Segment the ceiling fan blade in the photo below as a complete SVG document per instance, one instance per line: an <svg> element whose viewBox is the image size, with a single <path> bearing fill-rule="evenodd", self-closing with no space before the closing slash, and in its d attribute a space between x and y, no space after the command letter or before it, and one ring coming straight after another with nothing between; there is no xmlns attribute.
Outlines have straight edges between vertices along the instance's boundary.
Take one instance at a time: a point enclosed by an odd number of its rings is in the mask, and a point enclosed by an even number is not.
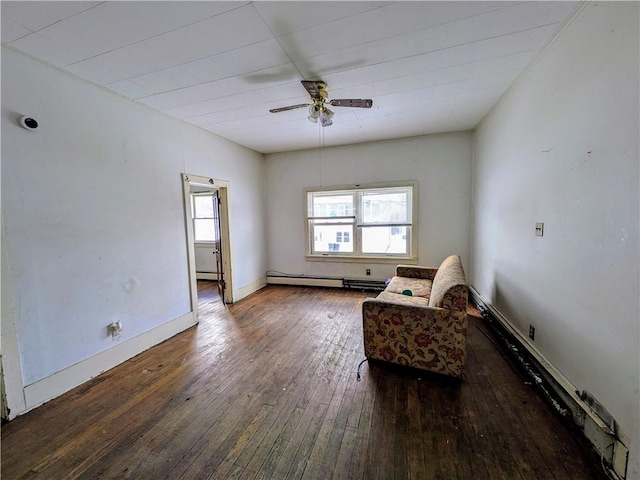
<svg viewBox="0 0 640 480"><path fill-rule="evenodd" d="M348 107L367 108L371 108L374 102L370 99L334 99L327 103L333 106L340 107Z"/></svg>
<svg viewBox="0 0 640 480"><path fill-rule="evenodd" d="M319 98L320 96L320 90L318 87L318 82L314 81L302 80L301 82L304 87L312 98Z"/></svg>
<svg viewBox="0 0 640 480"><path fill-rule="evenodd" d="M299 108L308 107L311 105L309 104L299 104L295 105L283 107L268 110L272 113L276 113L284 111L286 111Z"/></svg>

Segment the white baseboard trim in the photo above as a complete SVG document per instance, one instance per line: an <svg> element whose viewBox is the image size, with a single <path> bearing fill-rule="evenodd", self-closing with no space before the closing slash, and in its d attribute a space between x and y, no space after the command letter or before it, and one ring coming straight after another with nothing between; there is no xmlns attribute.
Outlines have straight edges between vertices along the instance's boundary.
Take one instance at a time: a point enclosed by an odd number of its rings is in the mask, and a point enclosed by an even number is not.
<svg viewBox="0 0 640 480"><path fill-rule="evenodd" d="M533 345L527 337L515 328L507 318L474 288L470 286L469 291L477 305L485 307L516 340L539 365L552 380L550 384L554 391L564 402L571 411L574 423L581 429L585 437L599 454L610 464L612 469L606 469L606 473L614 480L626 479L629 450L629 440L625 438L619 438L594 410L586 403L580 397L577 393L578 389Z"/></svg>
<svg viewBox="0 0 640 480"><path fill-rule="evenodd" d="M22 412L16 412L16 416L22 414L68 391L135 356L153 346L197 324L193 312L189 312L150 331L115 345L111 348L29 385L24 387L24 394L26 405L26 410Z"/></svg>
<svg viewBox="0 0 640 480"><path fill-rule="evenodd" d="M333 287L340 288L344 287L342 279L324 279L318 278L296 277L284 277L268 276L266 280L268 284L293 285L298 286L310 286Z"/></svg>
<svg viewBox="0 0 640 480"><path fill-rule="evenodd" d="M263 288L267 285L266 278L262 276L261 278L245 286L238 289L234 290L233 295L233 301L236 302L259 290Z"/></svg>

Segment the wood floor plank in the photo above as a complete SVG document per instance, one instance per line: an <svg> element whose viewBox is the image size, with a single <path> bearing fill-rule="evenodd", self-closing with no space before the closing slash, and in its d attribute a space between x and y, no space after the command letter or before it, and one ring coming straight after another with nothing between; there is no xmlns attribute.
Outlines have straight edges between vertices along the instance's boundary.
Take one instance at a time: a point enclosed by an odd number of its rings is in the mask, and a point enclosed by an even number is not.
<svg viewBox="0 0 640 480"><path fill-rule="evenodd" d="M365 392L362 398L362 404L359 408L360 415L357 425L355 441L353 443L352 460L349 467L348 479L361 479L365 478L365 470L367 467L367 460L369 443L369 439L371 435L375 392L371 382L367 378L360 383L365 387ZM344 447L351 447L343 442ZM340 473L335 471L334 475Z"/></svg>
<svg viewBox="0 0 640 480"><path fill-rule="evenodd" d="M467 379L461 382L377 362L362 365L362 381L356 381L356 367L363 358L361 304L371 294L351 290L302 287L269 286L228 307L220 302L214 282L199 281L200 323L52 401L2 426L2 476L8 479L216 479L423 479L430 480L507 479L606 479L596 459L518 373L503 354L480 319L469 319Z"/></svg>
<svg viewBox="0 0 640 480"><path fill-rule="evenodd" d="M340 356L328 385L323 389L327 392L331 392L331 398L325 420L320 427L317 438L306 465L302 478L312 479L323 478L330 478L335 466L346 424L349 408L344 408L345 396L349 384L353 385L352 362L352 357L351 353L356 346L351 342L354 337L350 329L346 329L336 347L340 349ZM350 400L351 395L347 394L347 403ZM353 316L355 312L349 312L349 316ZM333 388L328 387L333 384Z"/></svg>
<svg viewBox="0 0 640 480"><path fill-rule="evenodd" d="M336 323L335 328L329 331L323 343L324 348L319 349L318 353L324 352L322 359L317 355L308 362L303 374L299 376L300 380L299 388L305 388L305 394L301 396L296 408L303 411L295 426L292 422L288 425L293 429L292 437L284 449L279 448L284 442L279 442L272 448L266 461L261 468L257 478L277 478L284 477L291 462L299 448L300 435L306 431L308 419L314 417L316 412L326 410L327 387L325 383L328 379L326 372L326 366L332 364L331 354L327 356L326 351L333 351L330 346L335 345L336 339L344 328L344 324ZM340 310L340 304L331 304L330 311ZM335 318L335 314L329 314L330 318ZM281 435L286 433L282 431Z"/></svg>
<svg viewBox="0 0 640 480"><path fill-rule="evenodd" d="M408 437L408 452L407 456L408 468L408 474L406 478L414 480L419 480L427 477L426 472L421 427L421 418L417 382L407 382L406 412L407 418L402 420L408 422L404 424L399 423L398 426L405 429L403 433Z"/></svg>
<svg viewBox="0 0 640 480"><path fill-rule="evenodd" d="M505 378L512 377L514 373L506 363L498 362L500 355L495 349L485 348L483 352L483 358L493 357L496 362L496 368L492 369L491 374L485 373L481 383L493 386L482 391L483 398L469 399L469 405L474 405L479 415L483 418L482 423L495 430L502 422L504 417L508 418L519 426L511 432L506 429L501 429L492 439L491 447L493 456L501 466L501 474L506 478L531 479L536 478L553 478L553 475L526 427L520 420L521 410L517 404L517 391L524 387L523 381L509 383L509 399L501 393ZM470 354L477 361L480 348ZM534 460L523 461L523 451ZM509 449L505 452L504 445L509 445ZM516 436L512 432L519 432Z"/></svg>
<svg viewBox="0 0 640 480"><path fill-rule="evenodd" d="M410 418L408 406L409 401L408 397L409 395L408 391L410 382L398 382L396 398L396 408L394 424L395 428L393 444L394 448L392 452L394 454L393 465L394 465L393 478L409 478L411 469L409 462L409 457L412 453L412 446L411 439L409 435L410 422Z"/></svg>
<svg viewBox="0 0 640 480"><path fill-rule="evenodd" d="M236 462L241 452L246 448L249 441L254 435L273 407L269 405L262 405L260 410L251 421L248 426L244 428L234 444L225 452L225 456L212 473L208 476L200 474L193 478L225 478L236 466Z"/></svg>
<svg viewBox="0 0 640 480"><path fill-rule="evenodd" d="M311 379L318 366L322 351L319 347L311 356L305 355L290 356L288 360L291 364L289 368L289 381L282 389L283 393L274 404L281 405L280 409L274 411L274 415L278 415L255 449L255 454L248 462L246 472L239 478L256 478L267 477L272 474L280 456L286 446L286 442L277 442L278 438L285 437L294 429L309 401L312 391ZM325 328L324 332L318 331L317 341L322 345L330 344L338 324L329 329ZM321 310L323 313L313 316L306 316L314 327L318 322L318 316L326 315L326 310L333 308L336 298L331 301L325 301ZM300 322L302 326L307 328L304 322ZM302 342L292 342L294 346ZM285 402L279 402L282 398ZM284 418L288 419L284 422Z"/></svg>

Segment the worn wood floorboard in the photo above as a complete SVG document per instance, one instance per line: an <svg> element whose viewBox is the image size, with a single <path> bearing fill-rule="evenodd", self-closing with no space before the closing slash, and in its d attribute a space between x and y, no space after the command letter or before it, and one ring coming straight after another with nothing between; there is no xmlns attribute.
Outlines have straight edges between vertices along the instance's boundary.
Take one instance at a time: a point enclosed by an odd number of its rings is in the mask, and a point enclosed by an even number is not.
<svg viewBox="0 0 640 480"><path fill-rule="evenodd" d="M219 302L214 282L199 281L200 323L58 398L2 426L1 471L3 479L253 479L363 479L467 480L486 479L523 480L605 479L596 457L573 435L505 358L480 318L469 318L467 378L463 382L375 362L363 364L361 382L356 381L356 367L363 357L361 303L370 293L334 289L270 286L228 307Z"/></svg>

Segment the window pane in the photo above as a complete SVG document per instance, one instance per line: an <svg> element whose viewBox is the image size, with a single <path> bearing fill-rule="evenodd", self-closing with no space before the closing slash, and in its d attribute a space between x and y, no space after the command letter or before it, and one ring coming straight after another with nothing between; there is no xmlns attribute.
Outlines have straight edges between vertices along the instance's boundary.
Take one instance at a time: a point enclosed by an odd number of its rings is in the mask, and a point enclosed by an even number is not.
<svg viewBox="0 0 640 480"><path fill-rule="evenodd" d="M351 194L339 194L313 193L312 197L310 217L327 217L350 216L355 216L354 201L354 196Z"/></svg>
<svg viewBox="0 0 640 480"><path fill-rule="evenodd" d="M312 225L313 239L313 252L332 252L353 253L353 245L351 241L353 229L353 225L329 225L324 224L320 225Z"/></svg>
<svg viewBox="0 0 640 480"><path fill-rule="evenodd" d="M213 203L211 195L198 195L193 197L194 199L194 216L197 218L213 218Z"/></svg>
<svg viewBox="0 0 640 480"><path fill-rule="evenodd" d="M410 207L410 199L408 190L387 189L376 192L374 191L367 191L362 194L362 219L363 223L390 223L394 222L407 223L411 222Z"/></svg>
<svg viewBox="0 0 640 480"><path fill-rule="evenodd" d="M393 226L391 227L362 227L362 249L363 253L398 254L408 254L408 240L409 228L405 227Z"/></svg>
<svg viewBox="0 0 640 480"><path fill-rule="evenodd" d="M196 242L201 241L215 241L215 225L213 219L194 219L194 234Z"/></svg>

